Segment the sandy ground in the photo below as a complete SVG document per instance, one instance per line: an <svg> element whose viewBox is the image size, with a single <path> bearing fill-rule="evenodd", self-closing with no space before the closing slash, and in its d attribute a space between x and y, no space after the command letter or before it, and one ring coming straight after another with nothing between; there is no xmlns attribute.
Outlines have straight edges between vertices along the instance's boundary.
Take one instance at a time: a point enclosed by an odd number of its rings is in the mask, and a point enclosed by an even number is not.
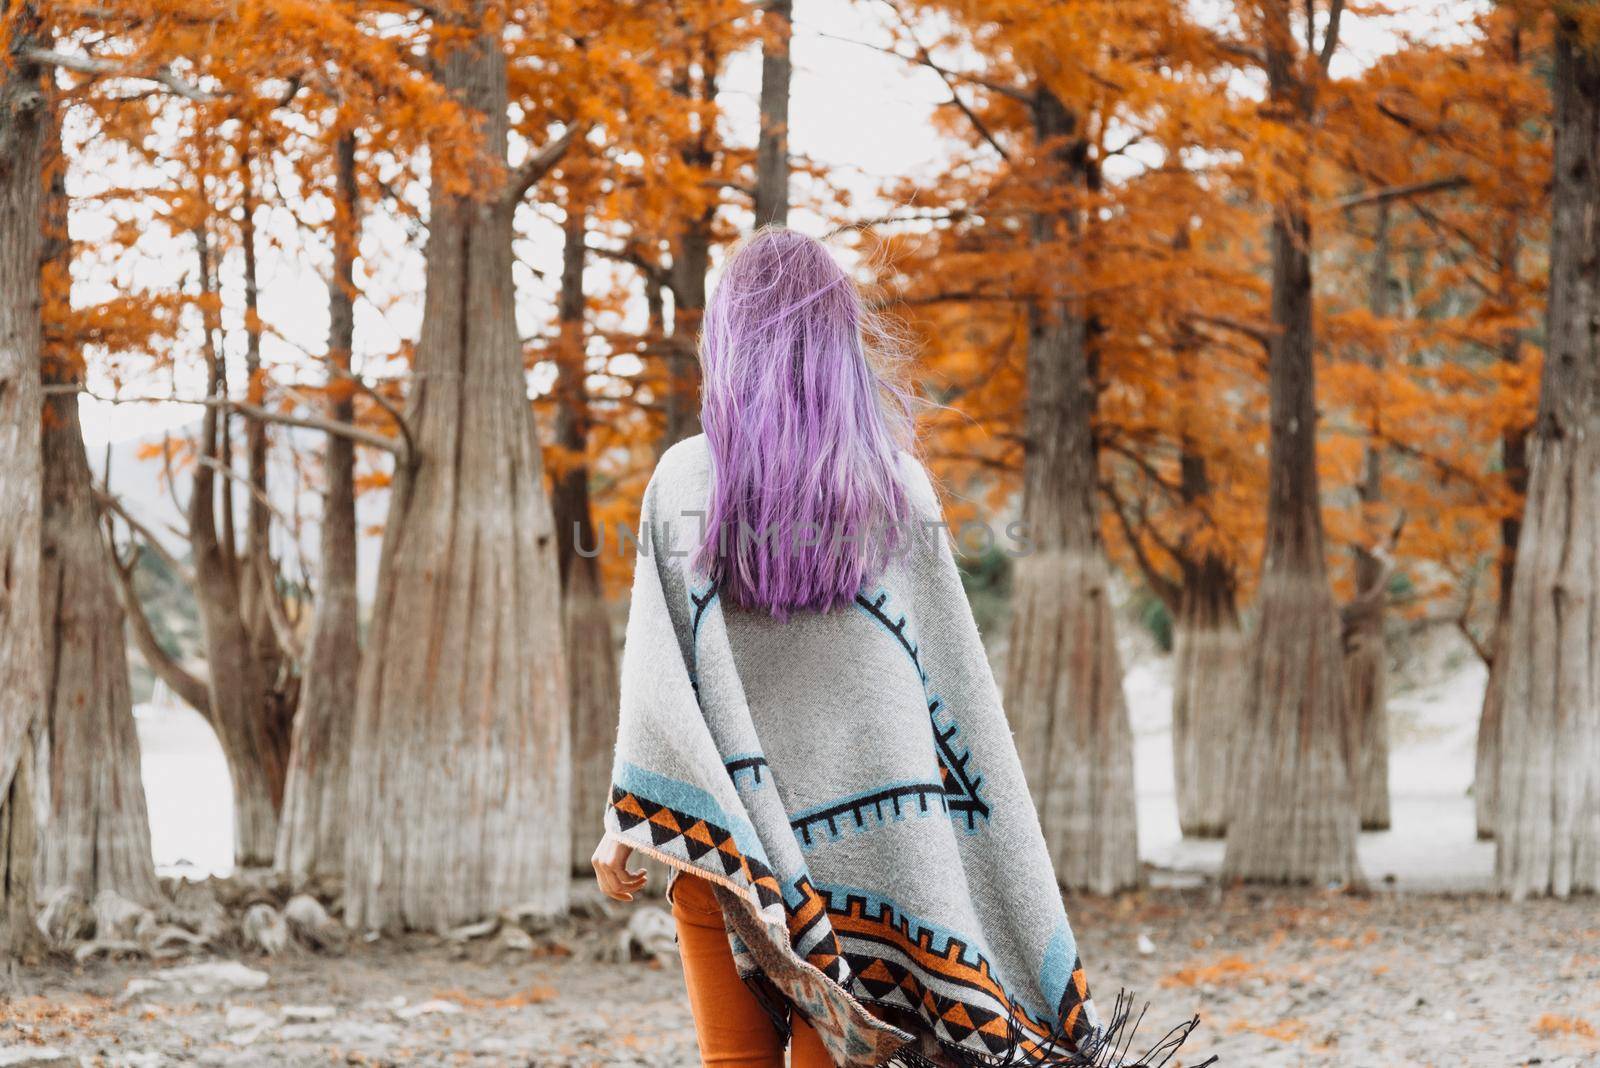
<svg viewBox="0 0 1600 1068"><path fill-rule="evenodd" d="M1152 1003L1145 1039L1195 1011L1204 1018L1182 1061L1213 1053L1232 1066L1600 1066L1600 907L1593 901L1510 904L1490 897L1230 890L1206 886L1069 902L1101 1002L1124 986ZM127 995L128 986L159 971L146 962L55 963L22 970L15 978L21 994L0 1004L0 1066L10 1051L57 1049L59 1065L412 1065L667 1066L699 1063L676 958L604 961L623 929L625 909L567 922L539 938L533 952L497 953L487 942L455 947L427 937L357 946L342 956L295 955L241 962L270 976L261 989L199 995L164 991Z"/></svg>

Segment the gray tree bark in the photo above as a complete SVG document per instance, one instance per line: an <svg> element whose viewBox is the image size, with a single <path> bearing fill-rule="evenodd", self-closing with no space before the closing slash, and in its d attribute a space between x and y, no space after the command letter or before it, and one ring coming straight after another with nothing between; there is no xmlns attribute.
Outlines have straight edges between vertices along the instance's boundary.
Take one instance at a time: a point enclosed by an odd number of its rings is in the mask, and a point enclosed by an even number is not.
<svg viewBox="0 0 1600 1068"><path fill-rule="evenodd" d="M1147 575L1173 615L1175 632L1173 714L1174 773L1180 828L1185 836L1220 839L1226 832L1231 763L1246 675L1247 643L1237 609L1237 577L1233 564L1208 545L1197 545L1187 535L1179 545L1180 587L1156 576L1152 567L1146 566ZM1180 498L1186 507L1196 508L1211 494L1211 475L1192 431L1193 422L1187 408L1180 413ZM1176 323L1177 371L1187 406L1197 402L1193 379L1194 361L1199 358L1198 341L1185 323ZM1187 248L1187 230L1178 241Z"/></svg>
<svg viewBox="0 0 1600 1068"><path fill-rule="evenodd" d="M1137 884L1139 877L1131 736L1113 620L1109 576L1097 523L1098 463L1092 425L1095 396L1090 374L1087 322L1081 299L1070 294L1071 278L1060 268L1029 309L1022 520L1033 551L1018 558L1004 701L1016 732L1019 752L1059 881L1066 887L1108 894ZM1051 92L1040 88L1035 103L1036 133L1057 180L1082 187L1085 181L1077 120ZM1041 213L1033 226L1036 249L1078 240L1074 221L1064 213Z"/></svg>
<svg viewBox="0 0 1600 1068"><path fill-rule="evenodd" d="M346 854L345 922L358 929L446 928L521 902L551 915L566 909L570 882L570 745L557 552L515 322L512 265L512 204L506 196L452 195L436 180L426 254L426 292L409 415L417 450L412 463L397 472L360 685L352 744ZM496 34L486 31L444 47L436 57L441 79L479 121L485 157L503 160L507 133L506 61Z"/></svg>
<svg viewBox="0 0 1600 1068"><path fill-rule="evenodd" d="M1538 416L1530 441L1530 481L1503 650L1496 868L1499 889L1516 899L1546 894L1558 897L1600 890L1600 264L1594 253L1600 246L1600 56L1583 36L1575 12L1558 13L1554 49L1555 145L1547 340Z"/></svg>
<svg viewBox="0 0 1600 1068"><path fill-rule="evenodd" d="M111 564L99 527L74 392L49 397L43 430L44 486L42 580L46 698L39 734L43 774L39 776L42 830L39 879L41 887L73 886L91 900L100 890L112 890L131 900L153 904L158 894L141 771L140 750L133 716L122 611L112 584ZM76 375L50 375L52 384L73 384Z"/></svg>
<svg viewBox="0 0 1600 1068"><path fill-rule="evenodd" d="M104 889L134 901L152 905L158 896L137 735L132 710L124 622L113 581L112 562L101 533L75 392L64 391L81 385L81 358L70 339L51 335L42 363L44 381L63 390L45 398L42 430L42 524L41 597L46 699L36 728L38 813L40 829L39 884L43 888L73 887L89 901ZM71 244L68 238L65 169L59 157L59 131L51 127L48 152L53 157L45 209L46 257L52 293L64 300L70 281Z"/></svg>
<svg viewBox="0 0 1600 1068"><path fill-rule="evenodd" d="M791 78L792 0L772 0L763 8L762 76L759 101L760 125L756 157L756 181L754 203L754 222L756 227L786 225L788 220L790 171L787 134L788 130Z"/></svg>
<svg viewBox="0 0 1600 1068"><path fill-rule="evenodd" d="M0 67L0 502L0 677L0 952L15 956L34 942L33 895L36 876L30 730L44 698L40 580L42 467L41 444L41 359L42 155L48 127L48 100L40 67L22 55L37 42L38 20L31 6L12 13L11 53Z"/></svg>
<svg viewBox="0 0 1600 1068"><path fill-rule="evenodd" d="M556 528L562 584L563 625L570 700L572 751L572 862L575 873L589 874L589 856L601 833L620 704L619 676L611 622L601 582L598 536L591 507L588 455L591 418L585 368L585 312L583 282L586 221L581 206L568 205L558 316L555 440L567 454L565 467L553 481L552 506Z"/></svg>
<svg viewBox="0 0 1600 1068"><path fill-rule="evenodd" d="M1265 559L1258 598L1259 619L1251 653L1247 692L1235 763L1223 877L1280 882L1359 883L1356 847L1358 820L1349 762L1339 618L1328 581L1316 459L1316 410L1312 316L1312 234L1307 209L1310 194L1304 185L1275 207L1271 233L1271 290L1269 495ZM1313 122L1316 94L1302 69L1316 57L1298 55L1286 1L1266 6L1265 43L1269 92L1274 105L1301 125Z"/></svg>
<svg viewBox="0 0 1600 1068"><path fill-rule="evenodd" d="M295 887L343 875L351 734L358 688L360 657L357 557L358 535L354 483L354 443L349 438L330 433L326 438L324 457L325 492L320 531L320 576L298 712L294 720L275 866ZM354 422L354 393L349 381L354 323L355 263L360 230L354 135L346 134L335 145L337 219L334 228L334 269L329 285L329 418L341 423Z"/></svg>
<svg viewBox="0 0 1600 1068"><path fill-rule="evenodd" d="M1175 618L1173 721L1174 768L1180 827L1183 835L1202 838L1224 837L1228 820L1228 789L1234 737L1245 688L1248 645L1237 612L1234 579L1226 563L1209 554L1188 568Z"/></svg>

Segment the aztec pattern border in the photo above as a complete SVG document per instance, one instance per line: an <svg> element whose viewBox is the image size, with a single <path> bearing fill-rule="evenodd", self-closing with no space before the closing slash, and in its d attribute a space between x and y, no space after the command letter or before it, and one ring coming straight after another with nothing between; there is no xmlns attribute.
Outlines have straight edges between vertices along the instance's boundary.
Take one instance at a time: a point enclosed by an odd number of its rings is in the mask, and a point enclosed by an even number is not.
<svg viewBox="0 0 1600 1068"><path fill-rule="evenodd" d="M1009 995L986 959L958 936L918 923L890 902L861 891L817 886L804 874L785 893L773 871L761 860L744 854L731 832L712 821L614 784L609 807L623 837L647 835L652 853L678 860L721 883L752 891L760 912L775 904L782 907L792 951L862 1000L914 1011L944 1045L988 1056L1000 1056L1015 1049L1045 1064L1068 1055L1074 1045L1093 1036L1086 1008L1089 998L1087 980L1080 961L1075 959L1054 1027L1037 1020Z"/></svg>

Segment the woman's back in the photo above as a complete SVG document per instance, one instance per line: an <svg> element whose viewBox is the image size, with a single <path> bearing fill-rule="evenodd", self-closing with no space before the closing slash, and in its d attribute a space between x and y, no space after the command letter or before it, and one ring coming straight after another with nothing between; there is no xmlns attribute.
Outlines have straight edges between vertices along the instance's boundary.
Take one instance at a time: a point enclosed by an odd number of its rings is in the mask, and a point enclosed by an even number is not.
<svg viewBox="0 0 1600 1068"><path fill-rule="evenodd" d="M733 664L765 762L803 847L864 828L869 818L878 821L945 812L944 787L910 624L899 619L901 606L888 590L904 584L905 565L914 559L909 544L847 604L820 610L797 610L780 619L766 611L725 600L719 605ZM675 445L657 473L660 491L687 526L703 508L710 491L710 454L702 435ZM902 452L902 486L918 512L932 524L937 522L936 503L919 499L917 480L904 478L917 463ZM707 585L695 590L693 577L686 579L692 639L710 607L713 594ZM863 772L862 762L875 765L884 788L868 796L850 791ZM753 778L766 773L747 763L735 771ZM821 769L818 773L785 774L793 769ZM827 770L849 767L850 775L833 775Z"/></svg>
<svg viewBox="0 0 1600 1068"><path fill-rule="evenodd" d="M1115 1063L1114 1042L1096 1014L1031 797L927 474L901 443L892 394L867 363L855 288L816 242L782 231L757 235L729 264L708 309L702 345L705 433L665 452L646 490L621 678L621 716L606 824L610 840L661 859L701 891L674 905L702 1042L727 1038L729 1013L768 1039L759 1058L723 1047L719 1058L778 1066L790 1024L827 1050L798 1064L880 1065L911 1050L961 1065ZM777 1025L778 1047L757 1011L709 975L735 971ZM622 894L640 885L597 851L603 886Z"/></svg>

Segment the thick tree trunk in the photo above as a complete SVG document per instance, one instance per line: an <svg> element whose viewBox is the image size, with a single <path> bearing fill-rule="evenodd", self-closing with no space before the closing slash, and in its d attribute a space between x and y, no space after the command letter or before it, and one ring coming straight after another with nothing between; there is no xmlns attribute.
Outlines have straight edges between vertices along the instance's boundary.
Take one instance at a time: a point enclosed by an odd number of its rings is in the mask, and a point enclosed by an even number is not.
<svg viewBox="0 0 1600 1068"><path fill-rule="evenodd" d="M581 209L569 205L558 313L560 328L557 353L555 440L564 453L563 467L553 482L552 507L557 534L562 583L563 626L569 687L572 746L572 861L574 871L583 874L589 870L589 857L601 833L620 702L618 669L611 623L602 585L597 550L600 544L592 515L587 457L591 419L584 356L584 313L585 219Z"/></svg>
<svg viewBox="0 0 1600 1068"><path fill-rule="evenodd" d="M1351 773L1339 618L1328 582L1317 465L1311 226L1307 212L1310 194L1303 180L1313 163L1291 139L1281 163L1303 179L1285 200L1275 205L1270 237L1271 285L1269 494L1265 551L1245 703L1234 767L1223 877L1282 882L1358 883L1358 817ZM1264 5L1263 44L1269 92L1274 108L1307 137L1316 119L1316 87L1337 44L1335 21L1317 54L1300 54L1287 0Z"/></svg>
<svg viewBox="0 0 1600 1068"><path fill-rule="evenodd" d="M1391 826L1388 772L1387 658L1385 616L1390 567L1367 547L1357 546L1353 551L1356 593L1354 602L1343 615L1344 668L1352 783L1356 796L1361 829L1384 830ZM1375 320L1387 320L1391 314L1389 267L1389 203L1381 201L1376 207L1375 244L1369 286L1369 306ZM1363 477L1357 488L1358 498L1367 516L1382 503L1382 447L1369 437L1364 449ZM1368 361L1374 369L1382 370L1383 356L1375 351Z"/></svg>
<svg viewBox="0 0 1600 1068"><path fill-rule="evenodd" d="M1208 556L1201 564L1188 568L1175 623L1173 722L1174 767L1180 827L1183 835L1202 838L1219 838L1226 834L1228 795L1234 736L1244 696L1248 645L1237 614L1233 577L1223 562Z"/></svg>
<svg viewBox="0 0 1600 1068"><path fill-rule="evenodd" d="M1514 898L1544 894L1559 896L1600 890L1600 264L1594 253L1600 246L1600 58L1571 13L1559 17L1555 43L1555 157L1547 341L1538 419L1531 438L1530 484L1519 546L1503 660L1496 872L1499 887Z"/></svg>
<svg viewBox="0 0 1600 1068"><path fill-rule="evenodd" d="M46 700L35 731L39 774L34 778L40 830L39 885L47 890L69 885L89 900L104 889L132 900L153 905L159 892L152 855L138 739L133 717L123 618L114 585L112 563L101 533L75 392L64 392L81 385L81 358L72 340L52 331L41 362L43 381L59 390L45 399L42 430L42 527L41 596ZM44 221L46 244L44 298L62 312L69 297L71 249L68 233L65 170L59 155L59 130L50 129L47 152L51 155Z"/></svg>
<svg viewBox="0 0 1600 1068"><path fill-rule="evenodd" d="M1346 717L1339 621L1326 573L1316 454L1316 417L1311 305L1310 225L1302 210L1280 206L1271 231L1273 333L1269 355L1271 439L1267 545L1259 596L1259 621L1251 653L1245 705L1235 762L1223 876L1268 881L1351 883L1359 881L1356 847L1358 821L1346 747Z"/></svg>
<svg viewBox="0 0 1600 1068"><path fill-rule="evenodd" d="M47 699L40 734L44 773L38 777L42 823L40 886L73 886L91 900L100 890L112 890L132 900L153 904L157 891L137 736L133 717L122 613L112 583L111 563L99 527L74 393L60 393L48 398L43 435L43 519L42 596ZM66 367L49 377L54 384L71 385L76 376Z"/></svg>
<svg viewBox="0 0 1600 1068"><path fill-rule="evenodd" d="M1048 292L1030 308L1022 520L1033 550L1018 559L1004 698L1059 882L1067 887L1108 894L1137 884L1139 877L1131 732L1125 702L1106 563L1097 523L1097 461L1092 425L1094 390L1090 375L1087 326L1081 303L1064 292L1073 283L1064 267L1055 269ZM1074 118L1053 95L1041 89L1035 105L1039 140L1052 155L1064 179L1082 185ZM1079 239L1069 217L1043 215L1035 221L1034 244L1044 254Z"/></svg>
<svg viewBox="0 0 1600 1068"><path fill-rule="evenodd" d="M343 875L351 731L357 695L360 658L357 553L358 534L354 486L354 443L344 436L327 434L323 463L326 482L320 533L320 579L298 712L295 716L275 866L295 887ZM348 380L353 342L354 269L359 231L354 137L346 134L336 143L336 199L339 206L334 235L334 270L329 286L329 306L330 418L343 424L354 421L353 390Z"/></svg>
<svg viewBox="0 0 1600 1068"><path fill-rule="evenodd" d="M38 24L31 7L12 13L11 53L0 67L0 503L0 722L0 954L18 954L34 941L32 920L35 859L30 730L45 696L41 652L40 571L42 478L40 420L42 201L41 163L46 133L48 102L39 66L20 57L35 41Z"/></svg>
<svg viewBox="0 0 1600 1068"><path fill-rule="evenodd" d="M774 0L763 9L762 76L759 101L760 127L756 157L756 182L754 202L754 226L786 225L788 220L790 172L787 135L792 67L790 47L792 35L792 0Z"/></svg>
<svg viewBox="0 0 1600 1068"><path fill-rule="evenodd" d="M424 314L410 414L417 456L397 473L360 686L351 757L350 819L346 841L346 922L359 929L446 928L521 902L548 914L566 909L570 882L570 747L557 554L514 315L511 206L501 199L447 195L436 181L427 248ZM443 81L479 119L488 157L502 158L506 141L506 66L498 38L487 33L455 44L438 57Z"/></svg>

